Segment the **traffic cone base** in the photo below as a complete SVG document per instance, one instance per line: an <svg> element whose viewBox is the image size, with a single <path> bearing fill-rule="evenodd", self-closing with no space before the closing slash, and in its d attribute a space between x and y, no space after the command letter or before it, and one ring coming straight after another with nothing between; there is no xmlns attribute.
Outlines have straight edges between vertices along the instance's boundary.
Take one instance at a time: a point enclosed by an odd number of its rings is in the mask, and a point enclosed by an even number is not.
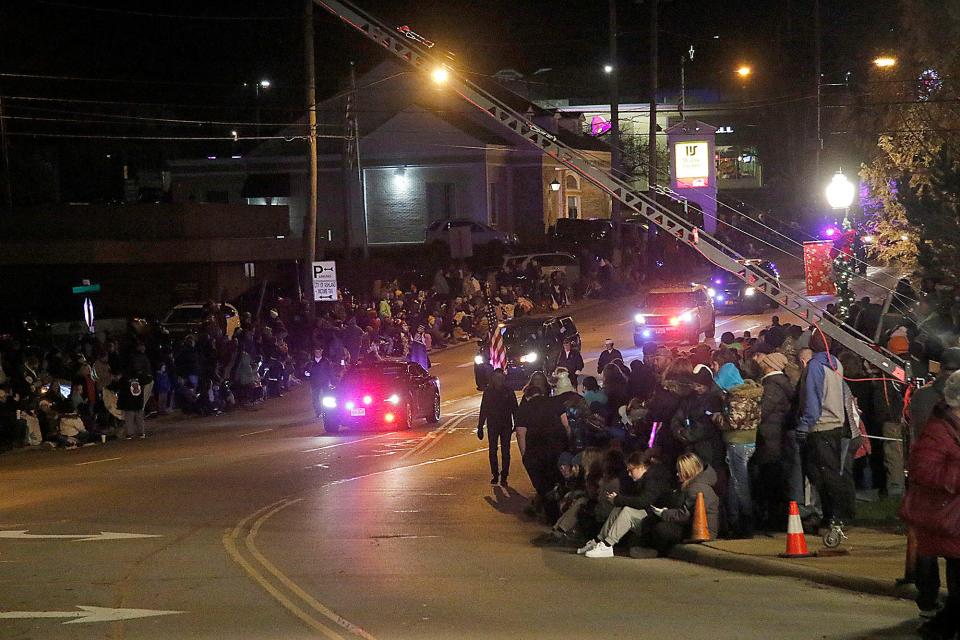
<svg viewBox="0 0 960 640"><path fill-rule="evenodd" d="M695 505L691 530L691 537L685 542L694 543L706 542L712 540L708 525L704 497L702 492L698 492Z"/></svg>
<svg viewBox="0 0 960 640"><path fill-rule="evenodd" d="M778 556L782 558L795 558L814 557L818 554L809 552L804 534L798 506L796 501L790 501L786 544L786 550Z"/></svg>

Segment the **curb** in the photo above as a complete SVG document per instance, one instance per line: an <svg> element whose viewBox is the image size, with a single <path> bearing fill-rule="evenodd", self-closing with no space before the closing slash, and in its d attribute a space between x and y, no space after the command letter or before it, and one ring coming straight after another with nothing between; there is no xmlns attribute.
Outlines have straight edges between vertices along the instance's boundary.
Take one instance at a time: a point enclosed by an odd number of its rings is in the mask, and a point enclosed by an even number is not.
<svg viewBox="0 0 960 640"><path fill-rule="evenodd" d="M899 585L894 582L870 577L828 573L816 568L761 557L738 554L700 545L676 545L669 553L669 558L727 571L757 575L797 578L824 585L856 592L902 599L915 599L917 591L913 585Z"/></svg>

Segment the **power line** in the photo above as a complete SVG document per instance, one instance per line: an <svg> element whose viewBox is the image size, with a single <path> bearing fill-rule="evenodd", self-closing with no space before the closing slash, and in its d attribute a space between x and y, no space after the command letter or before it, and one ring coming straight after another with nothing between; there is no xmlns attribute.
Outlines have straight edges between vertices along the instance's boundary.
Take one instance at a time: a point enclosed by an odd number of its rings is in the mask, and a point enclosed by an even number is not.
<svg viewBox="0 0 960 640"><path fill-rule="evenodd" d="M179 14L169 14L129 10L76 4L51 0L34 0L39 4L84 11L152 18L182 20L225 21L229 22L256 21L277 21L292 20L298 16L210 16Z"/></svg>

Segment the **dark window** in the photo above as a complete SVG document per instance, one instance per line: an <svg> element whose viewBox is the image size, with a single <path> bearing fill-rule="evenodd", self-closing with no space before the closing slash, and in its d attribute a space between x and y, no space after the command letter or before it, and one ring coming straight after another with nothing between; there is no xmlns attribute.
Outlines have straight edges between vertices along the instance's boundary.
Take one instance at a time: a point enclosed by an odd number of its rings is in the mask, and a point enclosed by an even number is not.
<svg viewBox="0 0 960 640"><path fill-rule="evenodd" d="M208 190L205 195L205 202L210 203L222 203L224 204L228 203L229 197L228 191L224 190Z"/></svg>
<svg viewBox="0 0 960 640"><path fill-rule="evenodd" d="M442 220L452 218L456 214L455 197L455 185L451 183L426 183L426 195L428 219L430 221Z"/></svg>

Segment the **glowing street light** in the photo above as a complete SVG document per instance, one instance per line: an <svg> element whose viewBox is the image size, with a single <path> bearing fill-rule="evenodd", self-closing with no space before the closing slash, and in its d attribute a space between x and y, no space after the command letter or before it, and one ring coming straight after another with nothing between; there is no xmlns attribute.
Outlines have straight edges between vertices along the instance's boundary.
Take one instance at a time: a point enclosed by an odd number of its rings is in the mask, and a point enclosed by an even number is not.
<svg viewBox="0 0 960 640"><path fill-rule="evenodd" d="M449 73L447 69L443 67L437 67L432 71L431 76L432 80L437 84L442 84L446 83L449 78Z"/></svg>
<svg viewBox="0 0 960 640"><path fill-rule="evenodd" d="M740 65L736 70L737 75L744 79L748 78L752 73L752 68L748 65Z"/></svg>
<svg viewBox="0 0 960 640"><path fill-rule="evenodd" d="M609 74L613 73L614 67L610 64L604 64L603 69L604 73Z"/></svg>
<svg viewBox="0 0 960 640"><path fill-rule="evenodd" d="M897 60L895 57L883 55L878 57L873 60L873 64L878 68L883 69L888 69L893 67L897 64Z"/></svg>
<svg viewBox="0 0 960 640"><path fill-rule="evenodd" d="M559 191L561 187L561 183L555 178L550 184L550 188L553 192L557 192Z"/></svg>
<svg viewBox="0 0 960 640"><path fill-rule="evenodd" d="M849 208L853 201L855 193L855 187L850 181L842 172L838 171L833 177L831 181L826 188L825 193L828 202L833 209L845 209Z"/></svg>

